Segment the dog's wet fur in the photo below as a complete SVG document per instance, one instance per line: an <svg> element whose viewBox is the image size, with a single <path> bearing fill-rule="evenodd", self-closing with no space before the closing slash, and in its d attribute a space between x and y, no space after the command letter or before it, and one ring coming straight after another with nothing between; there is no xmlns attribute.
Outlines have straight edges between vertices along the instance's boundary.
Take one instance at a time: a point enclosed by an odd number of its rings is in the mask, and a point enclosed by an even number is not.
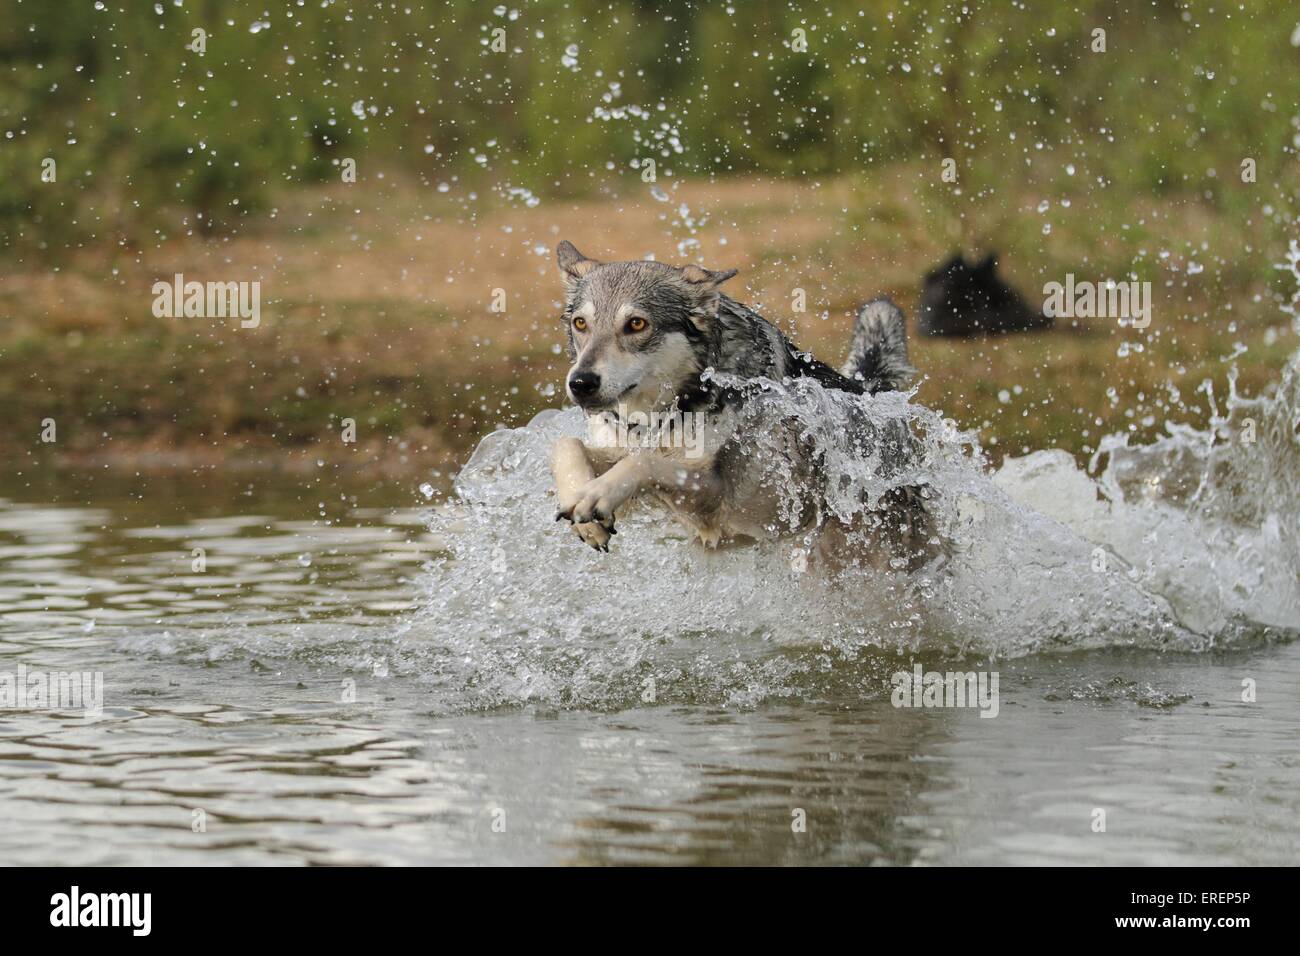
<svg viewBox="0 0 1300 956"><path fill-rule="evenodd" d="M1021 296L998 276L996 254L990 253L982 261L969 263L958 253L925 276L917 316L919 333L929 336L958 336L965 337L1049 329L1053 318L1029 306Z"/></svg>
<svg viewBox="0 0 1300 956"><path fill-rule="evenodd" d="M556 250L565 289L563 320L572 365L566 380L568 396L588 415L588 441L562 438L551 452L561 518L569 520L583 542L607 552L619 509L640 495L655 497L707 546L815 529L820 540L874 542L869 559L879 566L915 566L927 559L932 537L923 487L894 487L849 526L825 515L825 492L840 476L826 474L805 432L761 385L811 379L824 388L859 395L901 389L914 372L908 360L904 316L888 299L875 299L858 310L847 360L839 371L796 348L774 325L718 289L736 273L650 261L600 262L586 257L566 240ZM709 435L697 460L670 448L631 448L600 439L613 424L633 414L703 413ZM850 442L888 478L916 455L916 440L903 420L881 428L861 413L847 427ZM800 500L798 527L790 527L790 484Z"/></svg>

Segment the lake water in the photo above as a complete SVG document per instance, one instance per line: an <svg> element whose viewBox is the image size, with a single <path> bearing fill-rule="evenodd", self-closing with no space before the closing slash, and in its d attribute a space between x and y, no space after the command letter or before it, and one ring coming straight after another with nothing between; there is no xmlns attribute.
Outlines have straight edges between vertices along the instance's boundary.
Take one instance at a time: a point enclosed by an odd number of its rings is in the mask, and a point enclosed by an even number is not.
<svg viewBox="0 0 1300 956"><path fill-rule="evenodd" d="M522 505L538 475L529 449L569 423L556 418L484 443L453 504L425 502L411 481L341 491L334 481L257 473L242 479L76 476L7 479L0 502L0 673L102 672L103 710L0 709L0 858L11 864L918 864L1295 864L1300 844L1300 643L1279 623L1218 624L1214 640L1195 630L1232 598L1178 607L1179 626L1149 619L1122 581L1091 597L1073 567L1032 556L1011 569L1030 591L974 599L981 613L968 619L909 617L903 605L973 603L957 568L890 597L882 581L863 586L881 606L854 618L782 548L703 553L646 518L629 519L609 556L587 551L547 514L550 502ZM997 671L1000 703L994 720L974 708L898 708L891 703L891 676L918 661L927 669ZM1160 574L1137 574L1131 552L1120 577L1151 593ZM985 498L981 540L1002 540ZM1160 547L1172 559L1177 529L1167 515ZM1268 606L1294 624L1290 591ZM1023 468L1017 498L1034 497Z"/></svg>

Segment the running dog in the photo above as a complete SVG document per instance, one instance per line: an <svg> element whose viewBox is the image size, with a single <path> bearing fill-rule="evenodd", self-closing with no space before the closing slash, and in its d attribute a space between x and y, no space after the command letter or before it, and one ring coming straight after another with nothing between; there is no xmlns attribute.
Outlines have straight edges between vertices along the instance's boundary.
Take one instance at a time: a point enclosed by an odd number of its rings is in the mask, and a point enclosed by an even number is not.
<svg viewBox="0 0 1300 956"><path fill-rule="evenodd" d="M848 358L840 372L798 350L774 325L718 290L737 270L714 271L694 265L679 267L654 261L598 262L563 240L556 251L565 290L563 319L571 362L566 392L587 416L587 441L566 437L555 443L550 458L560 507L555 520L567 519L585 544L608 552L617 510L642 494L656 499L706 546L812 529L841 534L864 530L892 568L922 562L932 541L923 486L893 486L848 527L842 519L826 516L825 496L842 477L829 473L803 427L771 399L775 388L806 378L835 393L870 394L900 389L914 372L908 361L904 316L887 298L868 302L857 314ZM915 461L916 441L905 421L874 425L862 412L847 427L852 445L886 477ZM693 444L670 439L700 420L705 423Z"/></svg>

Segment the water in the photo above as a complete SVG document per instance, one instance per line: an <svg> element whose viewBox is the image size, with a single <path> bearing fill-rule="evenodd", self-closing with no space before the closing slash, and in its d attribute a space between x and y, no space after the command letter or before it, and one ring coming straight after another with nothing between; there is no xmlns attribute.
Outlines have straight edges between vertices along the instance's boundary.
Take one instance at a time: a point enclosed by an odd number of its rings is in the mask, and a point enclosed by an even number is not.
<svg viewBox="0 0 1300 956"><path fill-rule="evenodd" d="M1300 755L1296 745L1300 644L1274 641L1198 653L1112 649L999 660L1001 709L995 720L972 711L895 709L883 689L889 672L907 664L890 650L847 661L831 645L779 650L758 633L747 665L741 636L723 642L703 633L683 641L684 689L663 680L658 704L621 700L496 704L503 688L435 644L419 611L432 599L423 562L445 552L401 489L330 507L326 528L314 497L285 480L252 493L147 483L148 505L100 484L91 489L93 507L6 500L0 521L0 668L99 669L105 673L105 709L100 720L53 712L0 712L0 854L8 863L893 863L1289 863L1300 840ZM1241 703L1241 680L1258 681L1258 704ZM194 546L207 551L207 572L191 572ZM64 497L58 485L33 490L41 502ZM1107 832L1090 830L1096 807L1107 810ZM791 832L794 810L806 811L806 833ZM781 673L785 682L763 695L758 684ZM346 680L355 681L356 702L341 701ZM195 810L204 810L206 832L194 832ZM584 686L575 659L570 687Z"/></svg>
<svg viewBox="0 0 1300 956"><path fill-rule="evenodd" d="M975 710L900 710L889 703L889 677L918 653L927 668L957 659L951 635L895 617L890 596L834 626L843 608L791 569L781 548L702 554L631 519L610 556L585 552L548 518L529 528L532 509L512 500L494 503L502 538L479 539L475 514L444 505L434 534L412 488L374 489L328 503L290 478L225 489L154 480L107 488L102 477L86 486L61 483L12 489L0 515L0 669L102 670L104 715L91 721L74 712L0 711L0 852L9 863L1134 863L1294 863L1300 838L1300 647L1271 625L1224 625L1168 643L1159 625L1097 650L1030 649L1012 641L1012 657L968 649L960 666L1000 672L1000 715L986 720ZM1092 642L1124 625L1090 628L1060 613L1060 641ZM1036 485L1013 465L998 478L1025 497ZM456 590L476 574L496 579L473 594ZM684 626L705 598L721 609ZM1257 702L1241 702L1245 679L1256 681ZM1096 809L1106 810L1106 833L1092 832ZM796 591L763 595L790 579ZM1048 475L1065 463L1038 459Z"/></svg>
<svg viewBox="0 0 1300 956"><path fill-rule="evenodd" d="M581 427L573 412L545 412L527 427L488 435L447 494L428 506L423 481L351 488L343 478L270 474L238 479L9 474L0 485L0 672L103 674L103 709L0 708L0 859L16 864L817 863L1294 864L1300 837L1300 352L1266 397L1227 396L1207 432L1178 428L1150 447L1107 438L1090 472L1050 449L991 468L969 438L898 396L856 409L876 425L905 418L922 438L925 466L884 476L842 445L848 398L799 387L775 394L839 477L826 506L844 516L898 483L929 480L944 552L919 572L824 566L801 537L706 553L650 509L624 512L611 554L591 552L554 520L544 457L551 441ZM914 668L997 674L997 709L894 707L894 675Z"/></svg>

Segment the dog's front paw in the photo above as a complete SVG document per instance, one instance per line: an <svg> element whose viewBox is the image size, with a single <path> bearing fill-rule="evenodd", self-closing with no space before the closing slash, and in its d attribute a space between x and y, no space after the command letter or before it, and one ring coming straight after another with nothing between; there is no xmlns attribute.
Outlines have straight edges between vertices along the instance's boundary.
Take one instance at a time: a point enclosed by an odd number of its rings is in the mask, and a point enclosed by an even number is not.
<svg viewBox="0 0 1300 956"><path fill-rule="evenodd" d="M608 553L612 529L608 530L600 524L595 522L573 524L573 529L581 540L596 550Z"/></svg>
<svg viewBox="0 0 1300 956"><path fill-rule="evenodd" d="M556 520L568 520L575 532L584 543L599 551L608 552L610 539L616 533L612 511L606 512L599 507L599 497L595 499L598 504L593 504L583 496L572 505L557 512Z"/></svg>
<svg viewBox="0 0 1300 956"><path fill-rule="evenodd" d="M564 518L572 522L575 526L595 522L602 526L604 530L613 532L616 504L606 484L598 477L589 482L579 491L577 501L568 508L560 511L556 518Z"/></svg>

